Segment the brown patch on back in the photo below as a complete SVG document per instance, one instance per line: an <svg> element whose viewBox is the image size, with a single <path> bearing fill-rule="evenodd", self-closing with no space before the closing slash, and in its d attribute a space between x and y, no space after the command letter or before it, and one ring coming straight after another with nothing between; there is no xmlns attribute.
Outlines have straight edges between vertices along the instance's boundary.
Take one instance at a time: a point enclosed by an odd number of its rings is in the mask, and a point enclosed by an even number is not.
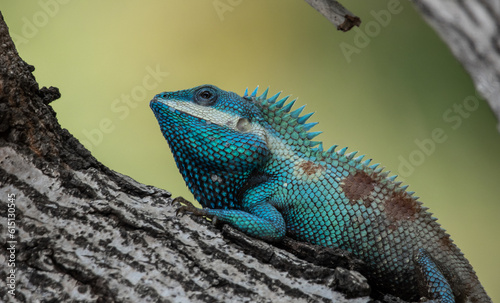
<svg viewBox="0 0 500 303"><path fill-rule="evenodd" d="M342 181L341 186L344 193L346 197L350 200L351 204L354 204L360 199L364 200L365 206L367 207L371 204L371 200L367 199L370 195L374 189L374 186L376 182L372 177L363 171L359 171L352 175L348 176Z"/></svg>
<svg viewBox="0 0 500 303"><path fill-rule="evenodd" d="M391 197L385 201L385 212L387 217L394 222L404 220L414 221L417 217L416 214L420 211L420 207L416 200L404 192L393 192Z"/></svg>
<svg viewBox="0 0 500 303"><path fill-rule="evenodd" d="M310 161L304 161L298 165L298 169L299 167L303 172L305 174L309 176L315 174L319 171L320 171L324 170L323 166L314 163Z"/></svg>

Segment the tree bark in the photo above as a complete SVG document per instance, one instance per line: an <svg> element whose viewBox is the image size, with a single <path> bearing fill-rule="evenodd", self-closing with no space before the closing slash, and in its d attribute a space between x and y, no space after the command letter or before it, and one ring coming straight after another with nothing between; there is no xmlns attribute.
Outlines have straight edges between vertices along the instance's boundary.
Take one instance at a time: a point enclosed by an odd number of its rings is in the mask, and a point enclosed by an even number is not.
<svg viewBox="0 0 500 303"><path fill-rule="evenodd" d="M4 302L332 302L369 302L367 281L354 270L357 263L344 252L335 252L286 240L282 246L305 258L301 259L281 248L246 236L226 226L222 230L203 219L174 215L178 205L172 205L170 192L141 184L102 165L66 130L61 128L49 103L60 96L58 89L53 87L40 89L32 73L34 68L20 58L9 35L7 27L0 12L0 185L1 217L0 241L4 244L0 254L0 299ZM316 265L306 260L320 260L323 254L323 264Z"/></svg>

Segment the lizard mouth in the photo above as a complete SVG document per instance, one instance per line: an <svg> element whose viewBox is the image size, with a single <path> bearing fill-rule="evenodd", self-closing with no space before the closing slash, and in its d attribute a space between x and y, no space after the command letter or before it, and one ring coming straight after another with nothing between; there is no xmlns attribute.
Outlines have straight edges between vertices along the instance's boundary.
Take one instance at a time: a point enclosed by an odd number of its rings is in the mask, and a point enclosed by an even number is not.
<svg viewBox="0 0 500 303"><path fill-rule="evenodd" d="M164 104L161 101L160 102L157 94L150 102L150 104L149 104L151 109L156 113L158 109L160 106L160 104Z"/></svg>

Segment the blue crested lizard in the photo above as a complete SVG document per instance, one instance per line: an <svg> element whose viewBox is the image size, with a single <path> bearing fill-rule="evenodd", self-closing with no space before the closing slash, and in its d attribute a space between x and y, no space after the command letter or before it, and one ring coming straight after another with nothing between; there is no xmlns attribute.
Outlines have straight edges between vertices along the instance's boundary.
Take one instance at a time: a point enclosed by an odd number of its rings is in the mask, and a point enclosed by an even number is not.
<svg viewBox="0 0 500 303"><path fill-rule="evenodd" d="M361 156L355 157L356 152L346 153L347 147L336 151L336 145L324 152L321 143L312 139L320 133L309 130L318 123L305 123L312 113L300 116L305 106L292 110L295 100L286 103L288 96L278 100L280 93L268 98L268 90L257 97L257 89L250 94L246 91L243 97L210 85L204 85L191 89L157 94L150 104L173 154L177 165L188 187L202 206L202 210L187 205L183 208L197 215L210 216L227 223L249 235L268 241L278 241L286 235L299 240L326 247L337 247L351 252L366 264L362 272L375 289L411 301L417 301L422 297L439 302L491 302L470 264L450 238L416 197L386 172Z"/></svg>

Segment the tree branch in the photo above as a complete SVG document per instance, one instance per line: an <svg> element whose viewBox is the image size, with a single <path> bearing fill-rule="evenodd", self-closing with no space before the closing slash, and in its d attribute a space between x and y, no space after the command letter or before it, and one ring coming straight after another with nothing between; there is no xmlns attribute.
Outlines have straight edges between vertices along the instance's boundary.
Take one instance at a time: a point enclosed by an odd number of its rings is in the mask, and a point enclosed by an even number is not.
<svg viewBox="0 0 500 303"><path fill-rule="evenodd" d="M345 32L350 30L353 26L359 26L361 23L361 19L342 6L339 2L332 0L327 1L317 0L307 0L305 1L318 11L340 30Z"/></svg>

